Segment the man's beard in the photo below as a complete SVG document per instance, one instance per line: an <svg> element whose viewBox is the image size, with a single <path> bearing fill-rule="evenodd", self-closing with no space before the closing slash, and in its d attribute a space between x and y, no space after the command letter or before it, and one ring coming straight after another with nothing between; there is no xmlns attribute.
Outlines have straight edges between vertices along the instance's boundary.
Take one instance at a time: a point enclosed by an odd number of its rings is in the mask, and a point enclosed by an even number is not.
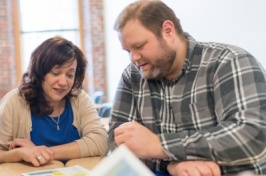
<svg viewBox="0 0 266 176"><path fill-rule="evenodd" d="M159 58L156 58L154 63L148 63L152 66L151 67L149 75L144 75L142 71L140 69L140 72L141 74L144 79L149 79L158 80L168 75L170 71L176 57L176 51L171 49L167 45L165 41L164 40L160 42L161 46L161 48L165 51L163 55Z"/></svg>

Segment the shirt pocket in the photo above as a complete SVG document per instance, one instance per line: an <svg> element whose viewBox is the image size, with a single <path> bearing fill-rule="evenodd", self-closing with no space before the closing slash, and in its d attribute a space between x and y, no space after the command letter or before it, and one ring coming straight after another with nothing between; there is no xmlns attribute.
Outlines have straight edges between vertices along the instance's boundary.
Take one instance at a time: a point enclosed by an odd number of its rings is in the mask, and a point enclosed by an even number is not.
<svg viewBox="0 0 266 176"><path fill-rule="evenodd" d="M197 102L185 105L180 106L176 108L174 108L174 120L175 120L178 131L187 130L205 130L218 124L217 123L216 117L214 109L214 104L203 100Z"/></svg>

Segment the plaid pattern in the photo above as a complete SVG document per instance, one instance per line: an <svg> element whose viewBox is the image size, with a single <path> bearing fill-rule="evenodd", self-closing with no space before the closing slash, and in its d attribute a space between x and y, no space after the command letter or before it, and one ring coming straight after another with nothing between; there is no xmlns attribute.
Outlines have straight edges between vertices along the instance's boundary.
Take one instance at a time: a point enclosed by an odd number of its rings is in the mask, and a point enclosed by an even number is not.
<svg viewBox="0 0 266 176"><path fill-rule="evenodd" d="M211 160L217 162L221 166L222 174L233 173L245 170L251 170L258 174L266 174L266 85L266 75L264 70L255 58L250 54L244 50L235 46L215 43L205 43L197 42L190 36L186 33L188 40L188 50L184 66L180 75L176 78L170 81L164 80L149 80L143 79L135 66L131 64L125 69L117 89L111 117L109 135L109 143L113 143L113 130L123 122L134 120L144 125L160 137L162 147L169 156L169 160L148 159L144 161L150 169L160 171L165 171L167 165L170 160L182 161L183 160Z"/></svg>

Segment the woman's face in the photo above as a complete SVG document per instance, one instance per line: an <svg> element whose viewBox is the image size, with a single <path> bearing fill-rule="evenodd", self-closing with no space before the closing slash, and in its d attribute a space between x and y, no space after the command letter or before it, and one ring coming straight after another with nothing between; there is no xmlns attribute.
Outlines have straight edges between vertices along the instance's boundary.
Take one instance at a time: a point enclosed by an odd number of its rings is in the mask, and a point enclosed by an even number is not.
<svg viewBox="0 0 266 176"><path fill-rule="evenodd" d="M77 66L77 61L76 59L72 62L68 62L59 67L60 66L56 65L51 69L51 71L46 74L42 83L42 87L44 92L44 96L49 103L56 103L63 99L70 91L74 83L76 70Z"/></svg>

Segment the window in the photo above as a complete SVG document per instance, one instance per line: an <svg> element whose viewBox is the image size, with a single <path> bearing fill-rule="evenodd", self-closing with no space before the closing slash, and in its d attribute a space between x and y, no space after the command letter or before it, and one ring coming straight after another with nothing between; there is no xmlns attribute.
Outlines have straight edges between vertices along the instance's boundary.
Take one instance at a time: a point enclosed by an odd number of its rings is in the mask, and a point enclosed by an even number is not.
<svg viewBox="0 0 266 176"><path fill-rule="evenodd" d="M29 63L31 53L37 46L45 40L51 37L56 36L61 36L71 41L76 45L80 47L79 21L79 17L78 0L19 0L20 6L20 25L21 40L22 68L22 72L25 72Z"/></svg>

